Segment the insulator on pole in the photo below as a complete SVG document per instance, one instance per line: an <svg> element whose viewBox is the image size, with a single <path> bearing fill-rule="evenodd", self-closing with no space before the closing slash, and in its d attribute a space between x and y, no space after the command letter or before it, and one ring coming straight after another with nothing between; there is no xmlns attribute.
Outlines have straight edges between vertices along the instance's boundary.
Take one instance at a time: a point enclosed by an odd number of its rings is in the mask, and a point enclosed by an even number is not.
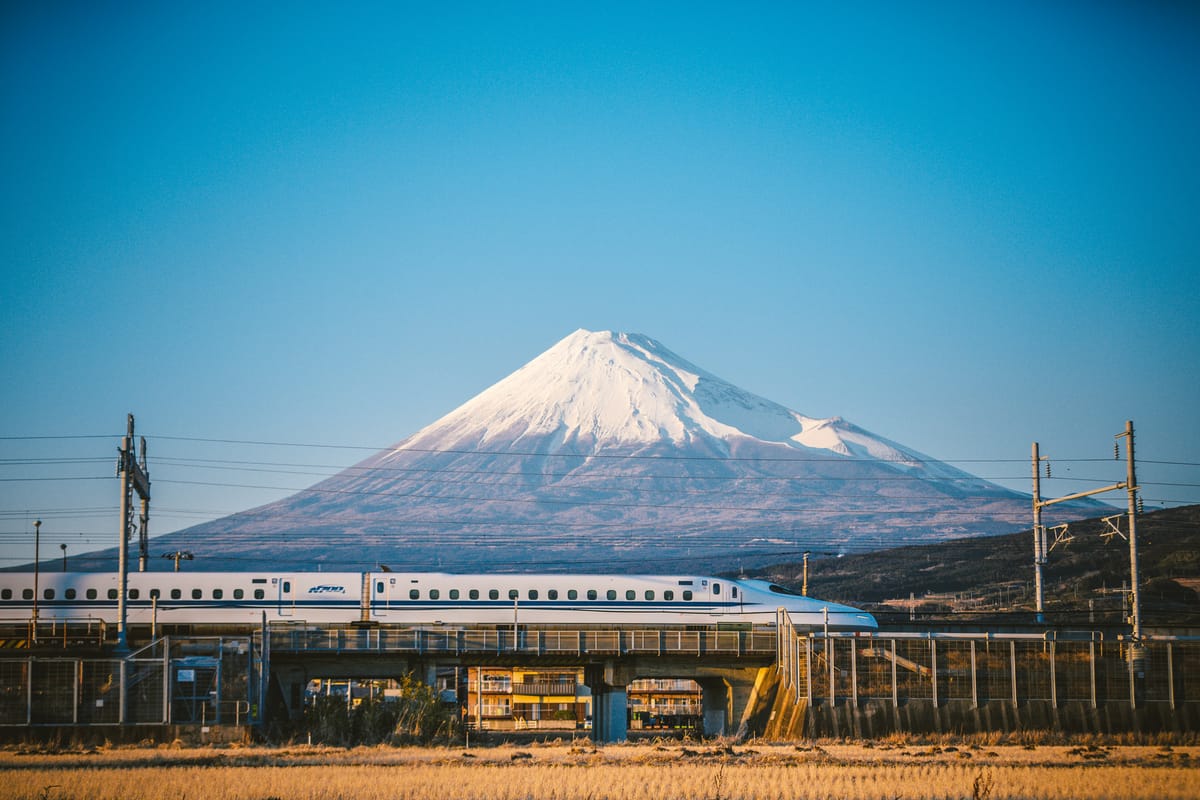
<svg viewBox="0 0 1200 800"><path fill-rule="evenodd" d="M1114 460L1120 460L1120 453L1119 442L1114 442Z"/></svg>
<svg viewBox="0 0 1200 800"><path fill-rule="evenodd" d="M1045 477L1050 479L1051 475L1051 465L1048 460L1045 464Z"/></svg>

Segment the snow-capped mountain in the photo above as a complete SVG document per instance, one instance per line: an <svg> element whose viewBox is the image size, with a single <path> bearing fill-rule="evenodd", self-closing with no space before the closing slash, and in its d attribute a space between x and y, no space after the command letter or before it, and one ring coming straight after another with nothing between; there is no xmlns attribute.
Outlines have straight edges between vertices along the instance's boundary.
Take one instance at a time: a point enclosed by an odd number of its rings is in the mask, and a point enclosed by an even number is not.
<svg viewBox="0 0 1200 800"><path fill-rule="evenodd" d="M1029 499L860 428L840 418L815 419L743 390L694 365L644 335L577 330L520 369L424 429L384 451L300 493L268 505L162 537L155 542L203 554L206 568L243 567L256 562L305 569L367 569L383 563L397 569L673 570L688 567L718 570L794 559L803 550L827 552L877 548L957 536L1015 531L1029 526Z"/></svg>

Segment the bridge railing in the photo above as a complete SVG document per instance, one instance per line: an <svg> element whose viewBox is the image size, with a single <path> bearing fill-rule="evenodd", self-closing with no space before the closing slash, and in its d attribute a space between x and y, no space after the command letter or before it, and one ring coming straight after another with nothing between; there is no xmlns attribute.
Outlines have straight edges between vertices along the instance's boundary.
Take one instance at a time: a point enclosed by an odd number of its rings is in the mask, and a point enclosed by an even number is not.
<svg viewBox="0 0 1200 800"><path fill-rule="evenodd" d="M296 622L270 624L267 632L271 652L297 652L454 654L605 655L645 654L666 655L719 655L770 657L777 649L774 629L766 626L739 630L701 629L696 630L639 628L606 630L567 629L511 629L379 627L325 627Z"/></svg>

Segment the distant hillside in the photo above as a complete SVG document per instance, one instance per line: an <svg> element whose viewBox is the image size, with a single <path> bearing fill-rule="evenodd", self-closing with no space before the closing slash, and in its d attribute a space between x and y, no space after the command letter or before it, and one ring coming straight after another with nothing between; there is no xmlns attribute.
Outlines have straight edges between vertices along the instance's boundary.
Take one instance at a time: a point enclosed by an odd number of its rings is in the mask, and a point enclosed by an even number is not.
<svg viewBox="0 0 1200 800"><path fill-rule="evenodd" d="M1034 610L1034 581L1032 531L1014 534L951 540L927 545L910 546L842 557L810 555L809 595L907 614L910 602L923 617ZM1073 540L1054 546L1045 569L1046 607L1052 621L1079 622L1091 619L1114 622L1122 618L1123 586L1129 582L1129 541L1119 536L1102 536L1108 527L1100 518L1071 523L1068 532ZM1200 504L1139 515L1137 522L1139 563L1144 624L1200 624ZM802 563L791 562L756 571L762 576L798 590L802 582ZM1127 531L1127 518L1120 518L1122 531Z"/></svg>

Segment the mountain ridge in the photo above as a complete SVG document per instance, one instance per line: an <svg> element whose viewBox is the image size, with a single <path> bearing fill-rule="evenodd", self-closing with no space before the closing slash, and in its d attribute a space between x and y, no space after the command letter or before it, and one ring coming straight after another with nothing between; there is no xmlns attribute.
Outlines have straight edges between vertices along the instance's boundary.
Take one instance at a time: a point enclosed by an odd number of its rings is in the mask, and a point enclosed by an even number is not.
<svg viewBox="0 0 1200 800"><path fill-rule="evenodd" d="M287 498L155 539L155 543L206 554L204 562L229 565L296 564L296 568L369 569L381 564L408 569L570 570L588 566L714 569L731 561L765 564L786 549L858 549L1015 530L1029 515L1029 497L989 482L837 417L810 417L736 387L643 335L579 330L426 427L349 468ZM1055 508L1060 516L1095 514L1097 503Z"/></svg>

